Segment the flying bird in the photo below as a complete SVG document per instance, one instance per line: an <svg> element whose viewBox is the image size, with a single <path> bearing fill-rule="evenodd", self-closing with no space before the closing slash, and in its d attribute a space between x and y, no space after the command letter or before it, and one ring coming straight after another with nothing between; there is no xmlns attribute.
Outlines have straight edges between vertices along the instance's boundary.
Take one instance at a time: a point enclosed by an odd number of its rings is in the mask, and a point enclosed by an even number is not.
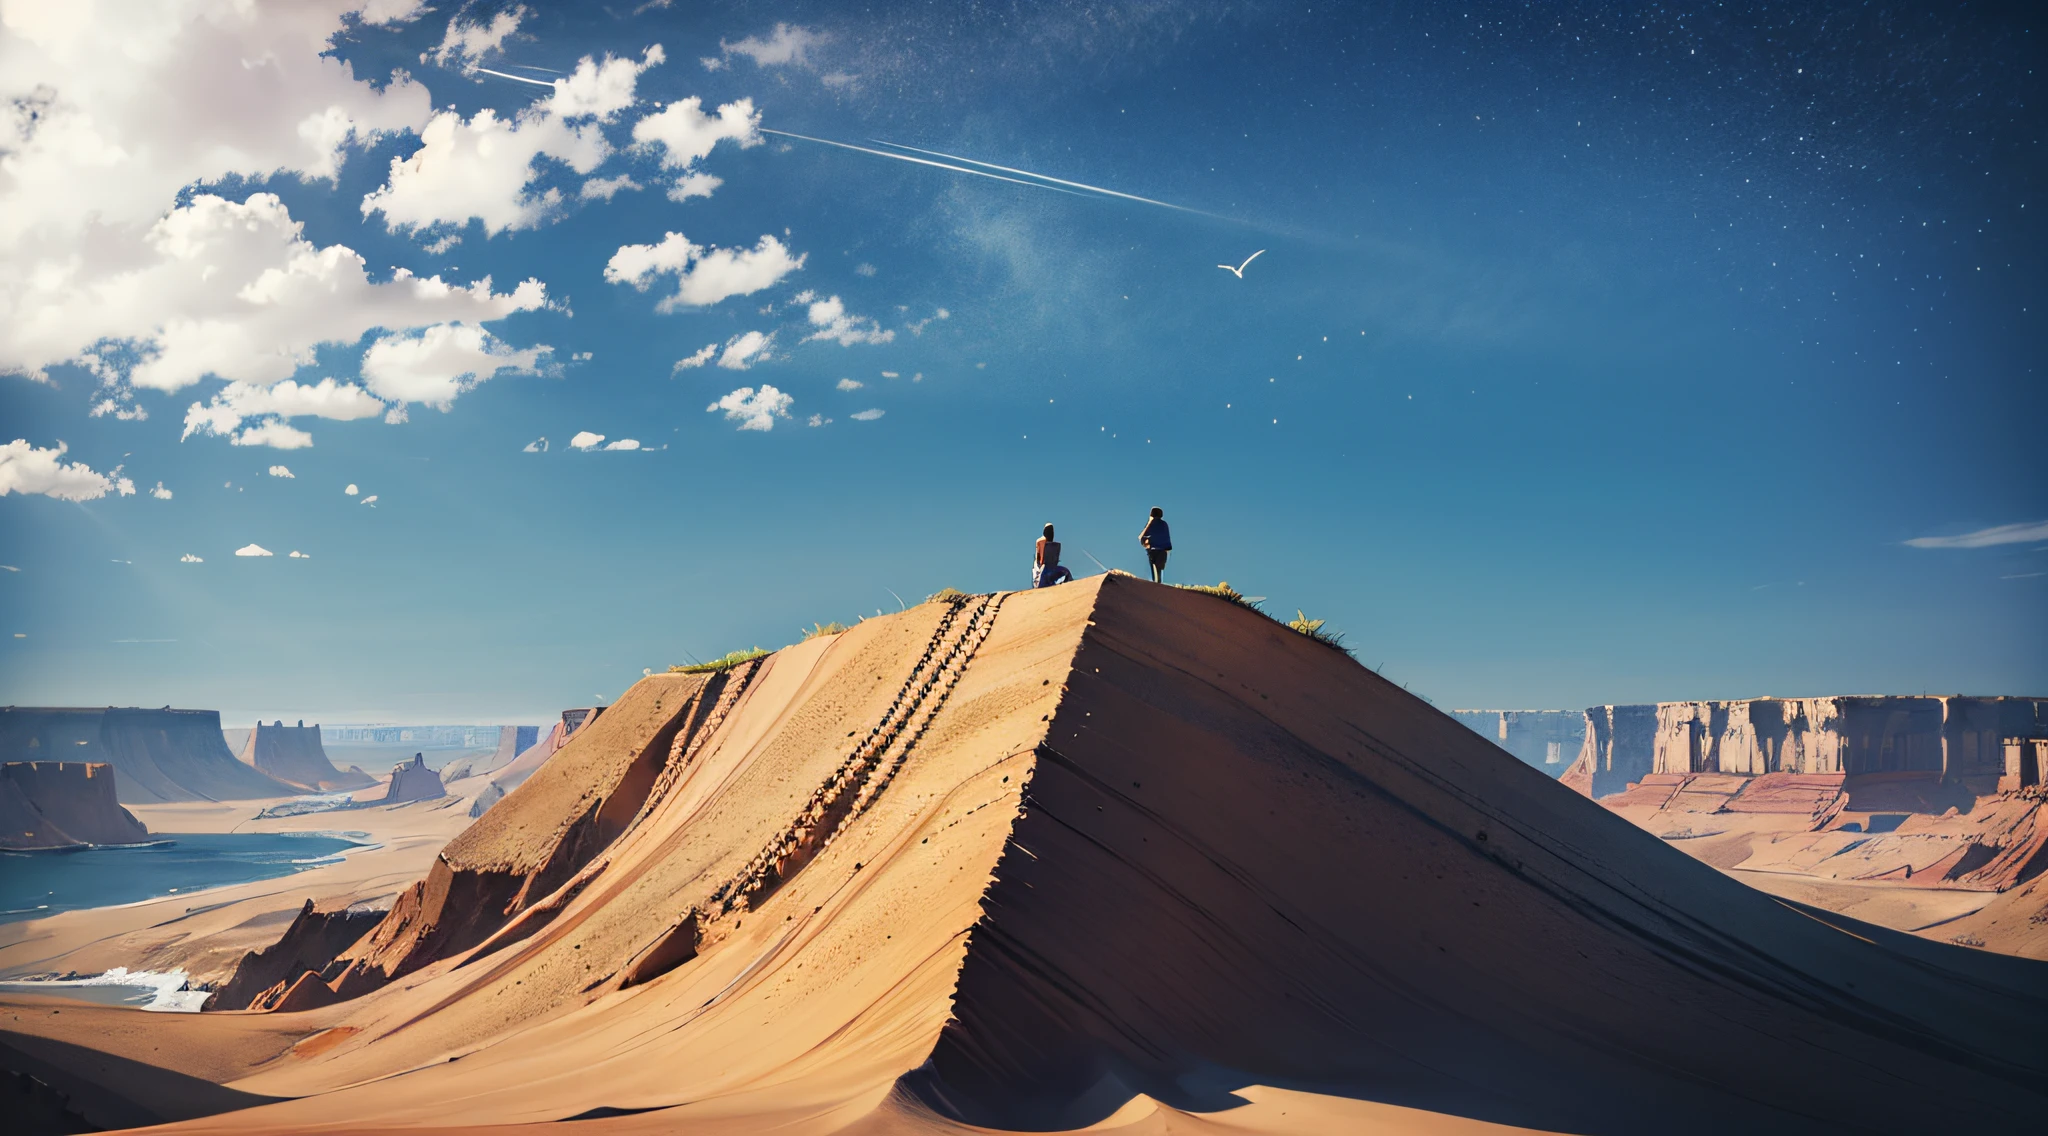
<svg viewBox="0 0 2048 1136"><path fill-rule="evenodd" d="M1254 260L1266 250L1261 249L1252 254L1240 265L1235 267L1225 264L1220 264L1216 267L1232 272L1237 278L1242 279L1244 269Z"/></svg>

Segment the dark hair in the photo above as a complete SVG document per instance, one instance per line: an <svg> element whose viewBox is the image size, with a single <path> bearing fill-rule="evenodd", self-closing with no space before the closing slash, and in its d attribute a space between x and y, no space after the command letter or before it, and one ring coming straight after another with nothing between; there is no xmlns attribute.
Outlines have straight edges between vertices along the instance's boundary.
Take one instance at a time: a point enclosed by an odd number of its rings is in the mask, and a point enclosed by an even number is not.
<svg viewBox="0 0 2048 1136"><path fill-rule="evenodd" d="M1163 512L1161 508L1157 507L1153 507L1150 512L1151 517L1155 519L1159 519L1163 518Z"/></svg>
<svg viewBox="0 0 2048 1136"><path fill-rule="evenodd" d="M1050 538L1054 535L1054 525L1051 523L1046 523L1043 530L1045 537Z"/></svg>

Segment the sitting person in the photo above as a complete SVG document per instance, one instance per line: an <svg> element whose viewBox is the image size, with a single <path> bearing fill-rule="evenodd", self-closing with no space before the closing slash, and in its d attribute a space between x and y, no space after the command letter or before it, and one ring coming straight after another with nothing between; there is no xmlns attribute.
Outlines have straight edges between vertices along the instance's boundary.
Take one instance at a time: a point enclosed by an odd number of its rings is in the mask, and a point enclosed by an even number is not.
<svg viewBox="0 0 2048 1136"><path fill-rule="evenodd" d="M1054 539L1054 526L1050 522L1044 526L1043 535L1036 543L1034 562L1034 587L1046 587L1071 580L1073 574L1059 563L1061 544Z"/></svg>

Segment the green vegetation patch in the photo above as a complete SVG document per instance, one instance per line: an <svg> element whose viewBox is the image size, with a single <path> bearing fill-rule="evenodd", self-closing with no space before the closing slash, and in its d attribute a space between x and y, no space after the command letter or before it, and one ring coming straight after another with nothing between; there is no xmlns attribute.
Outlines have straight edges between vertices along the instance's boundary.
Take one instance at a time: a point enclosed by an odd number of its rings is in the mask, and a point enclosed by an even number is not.
<svg viewBox="0 0 2048 1136"><path fill-rule="evenodd" d="M835 621L827 623L815 623L812 628L802 630L799 642L808 641L812 639L824 636L836 635L847 631L848 627L842 623Z"/></svg>
<svg viewBox="0 0 2048 1136"><path fill-rule="evenodd" d="M765 657L774 652L757 646L750 649L737 650L703 663L687 665L672 665L669 669L669 673L693 674L722 672L744 663Z"/></svg>
<svg viewBox="0 0 2048 1136"><path fill-rule="evenodd" d="M925 602L928 603L940 601L954 602L968 598L968 594L952 587L946 587L928 596Z"/></svg>

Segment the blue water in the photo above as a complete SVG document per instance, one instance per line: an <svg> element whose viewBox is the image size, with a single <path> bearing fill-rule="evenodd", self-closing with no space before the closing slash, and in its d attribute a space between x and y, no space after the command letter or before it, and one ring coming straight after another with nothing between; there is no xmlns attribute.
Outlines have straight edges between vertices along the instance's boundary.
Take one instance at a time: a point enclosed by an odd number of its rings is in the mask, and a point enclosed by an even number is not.
<svg viewBox="0 0 2048 1136"><path fill-rule="evenodd" d="M97 848L73 852L0 853L0 923L38 918L66 910L122 904L288 875L335 861L339 853L362 842L330 834L173 834L163 835L164 844L127 848Z"/></svg>

